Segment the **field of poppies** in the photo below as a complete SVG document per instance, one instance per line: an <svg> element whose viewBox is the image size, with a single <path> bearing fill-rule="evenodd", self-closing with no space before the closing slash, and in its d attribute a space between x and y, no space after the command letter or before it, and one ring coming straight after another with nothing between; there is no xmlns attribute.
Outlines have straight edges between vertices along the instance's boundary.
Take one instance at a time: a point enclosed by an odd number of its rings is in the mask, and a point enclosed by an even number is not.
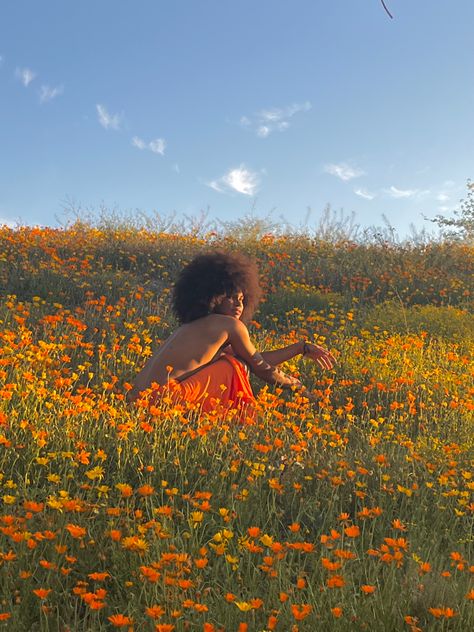
<svg viewBox="0 0 474 632"><path fill-rule="evenodd" d="M0 584L0 628L18 631L99 632L103 630L233 632L360 631L408 632L474 629L473 548L474 432L473 309L474 247L462 242L393 243L381 240L362 243L297 235L162 232L128 227L98 227L78 222L65 228L0 228ZM265 297L249 328L257 348L264 350L306 338L329 347L337 358L337 366L327 373L301 357L285 365L285 371L301 377L318 397L318 405L253 381L258 397L258 420L240 423L216 414L206 415L164 399L160 407L126 403L125 395L136 372L176 325L169 304L171 286L179 269L199 251L219 247L244 251L258 259Z"/></svg>

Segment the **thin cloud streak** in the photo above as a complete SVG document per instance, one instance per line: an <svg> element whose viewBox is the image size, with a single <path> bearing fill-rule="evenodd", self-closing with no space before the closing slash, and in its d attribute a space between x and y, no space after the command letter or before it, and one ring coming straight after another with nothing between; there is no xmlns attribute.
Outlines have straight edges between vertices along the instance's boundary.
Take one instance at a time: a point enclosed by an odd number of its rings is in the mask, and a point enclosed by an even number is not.
<svg viewBox="0 0 474 632"><path fill-rule="evenodd" d="M235 192L252 197L257 191L260 183L259 178L257 173L250 170L242 163L239 167L230 169L229 171L220 178L206 183L209 187L218 192L223 193Z"/></svg>
<svg viewBox="0 0 474 632"><path fill-rule="evenodd" d="M344 181L348 181L366 174L363 170L351 166L345 163L335 164L333 163L325 165L324 170L327 174L333 175L339 178Z"/></svg>
<svg viewBox="0 0 474 632"><path fill-rule="evenodd" d="M105 107L101 104L96 104L96 111L97 109L99 123L106 129L119 130L121 117L119 114L110 114Z"/></svg>
<svg viewBox="0 0 474 632"><path fill-rule="evenodd" d="M241 127L252 129L259 138L266 138L272 133L276 131L282 132L288 129L290 125L288 120L300 112L308 112L312 107L311 102L307 101L301 104L295 103L289 106L282 108L273 108L261 110L252 118L243 115L240 120Z"/></svg>
<svg viewBox="0 0 474 632"><path fill-rule="evenodd" d="M16 77L20 80L25 87L28 87L29 85L35 78L37 76L35 72L28 68L17 68L15 72Z"/></svg>
<svg viewBox="0 0 474 632"><path fill-rule="evenodd" d="M367 200L373 200L376 196L376 194L372 193L371 193L365 189L361 188L357 188L359 189L354 189L354 193L360 197Z"/></svg>
<svg viewBox="0 0 474 632"><path fill-rule="evenodd" d="M137 148L141 150L147 149L146 148L146 143L140 138L135 136L135 137L132 138L132 145Z"/></svg>
<svg viewBox="0 0 474 632"><path fill-rule="evenodd" d="M396 187L392 185L388 190L386 190L388 194L392 197L396 199L400 199L409 198L414 196L418 194L418 190L411 190L409 189L405 190L399 189Z"/></svg>
<svg viewBox="0 0 474 632"><path fill-rule="evenodd" d="M45 103L51 101L63 93L64 89L62 85L52 88L46 85L42 85L40 89L39 98L40 96L40 103Z"/></svg>

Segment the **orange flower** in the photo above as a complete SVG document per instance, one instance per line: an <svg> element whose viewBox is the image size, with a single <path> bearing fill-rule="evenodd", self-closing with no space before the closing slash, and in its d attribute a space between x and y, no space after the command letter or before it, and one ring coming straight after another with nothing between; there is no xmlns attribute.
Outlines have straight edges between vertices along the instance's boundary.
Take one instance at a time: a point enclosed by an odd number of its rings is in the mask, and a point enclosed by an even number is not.
<svg viewBox="0 0 474 632"><path fill-rule="evenodd" d="M46 599L51 591L51 589L47 589L41 588L39 589L37 589L33 590L33 592L40 600Z"/></svg>
<svg viewBox="0 0 474 632"><path fill-rule="evenodd" d="M175 626L171 624L157 624L155 627L155 632L173 632L175 628Z"/></svg>
<svg viewBox="0 0 474 632"><path fill-rule="evenodd" d="M376 589L376 586L372 585L363 585L362 584L361 589L365 594L369 595L374 593Z"/></svg>
<svg viewBox="0 0 474 632"><path fill-rule="evenodd" d="M331 609L332 614L335 618L339 618L342 616L343 612L342 608L340 607L334 607L332 608Z"/></svg>
<svg viewBox="0 0 474 632"><path fill-rule="evenodd" d="M117 614L115 615L109 616L108 619L110 621L114 627L122 627L129 626L133 625L133 620L130 618L121 614Z"/></svg>
<svg viewBox="0 0 474 632"><path fill-rule="evenodd" d="M278 620L276 616L272 615L270 616L269 617L267 622L267 626L266 626L268 630L273 631L275 628L277 624Z"/></svg>
<svg viewBox="0 0 474 632"><path fill-rule="evenodd" d="M259 527L249 527L247 530L248 535L253 538L257 538L259 536L260 532L261 531Z"/></svg>
<svg viewBox="0 0 474 632"><path fill-rule="evenodd" d="M398 519L396 519L392 521L392 526L395 530L396 529L403 531L406 531L407 529L405 525Z"/></svg>
<svg viewBox="0 0 474 632"><path fill-rule="evenodd" d="M201 569L207 566L208 562L208 559L205 557L201 558L194 559L194 563L196 567Z"/></svg>
<svg viewBox="0 0 474 632"><path fill-rule="evenodd" d="M0 613L0 621L5 621L12 617L11 613Z"/></svg>
<svg viewBox="0 0 474 632"><path fill-rule="evenodd" d="M334 575L326 580L326 583L329 588L337 588L342 587L345 585L345 581L343 577L340 575Z"/></svg>
<svg viewBox="0 0 474 632"><path fill-rule="evenodd" d="M294 618L298 621L305 619L312 611L312 607L310 604L298 605L294 604L290 607Z"/></svg>
<svg viewBox="0 0 474 632"><path fill-rule="evenodd" d="M165 609L158 605L153 605L155 606L147 607L145 613L149 616L154 619L158 619L159 618L165 614Z"/></svg>
<svg viewBox="0 0 474 632"><path fill-rule="evenodd" d="M203 626L203 632L215 632L215 627L213 624L209 623L204 623Z"/></svg>
<svg viewBox="0 0 474 632"><path fill-rule="evenodd" d="M146 484L142 486L137 490L137 491L139 495L144 496L149 496L153 494L154 492L154 487L150 485Z"/></svg>
<svg viewBox="0 0 474 632"><path fill-rule="evenodd" d="M110 574L106 572L94 572L94 573L87 574L89 578L95 581L103 581L109 577L110 577Z"/></svg>
<svg viewBox="0 0 474 632"><path fill-rule="evenodd" d="M304 589L306 586L306 580L302 577L300 577L297 579L296 586L298 589Z"/></svg>
<svg viewBox="0 0 474 632"><path fill-rule="evenodd" d="M66 528L69 532L73 538L83 538L86 534L86 529L77 525L71 524L67 524Z"/></svg>
<svg viewBox="0 0 474 632"><path fill-rule="evenodd" d="M356 525L352 525L350 526L345 528L344 531L347 536L350 537L354 538L359 536L360 534L360 530L358 526Z"/></svg>
<svg viewBox="0 0 474 632"><path fill-rule="evenodd" d="M248 630L248 624L243 622L241 622L240 624L239 622L238 632L247 632Z"/></svg>
<svg viewBox="0 0 474 632"><path fill-rule="evenodd" d="M428 608L429 612L436 618L451 618L455 616L459 613L455 612L452 608Z"/></svg>

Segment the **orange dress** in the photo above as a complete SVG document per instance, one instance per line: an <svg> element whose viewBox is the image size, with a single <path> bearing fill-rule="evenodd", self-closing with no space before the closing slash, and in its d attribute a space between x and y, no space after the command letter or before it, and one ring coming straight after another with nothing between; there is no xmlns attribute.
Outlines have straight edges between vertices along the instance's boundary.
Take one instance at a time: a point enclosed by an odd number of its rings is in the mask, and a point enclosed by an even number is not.
<svg viewBox="0 0 474 632"><path fill-rule="evenodd" d="M170 380L169 384L153 392L150 399L156 406L158 398L165 390L172 392L176 399L191 403L197 404L203 412L210 412L217 409L221 410L238 409L251 417L255 398L250 384L248 370L242 362L232 355L224 353L218 360L199 369L192 375L180 381Z"/></svg>

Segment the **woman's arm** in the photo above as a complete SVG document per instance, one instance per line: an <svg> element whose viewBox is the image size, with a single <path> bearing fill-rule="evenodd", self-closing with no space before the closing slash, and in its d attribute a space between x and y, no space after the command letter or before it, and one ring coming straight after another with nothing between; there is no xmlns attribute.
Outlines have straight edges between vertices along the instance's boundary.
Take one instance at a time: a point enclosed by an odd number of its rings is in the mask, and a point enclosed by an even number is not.
<svg viewBox="0 0 474 632"><path fill-rule="evenodd" d="M304 348L304 341L302 341L281 348L269 351L262 351L261 354L265 361L275 366L282 364L284 362L289 360L298 355L302 355Z"/></svg>
<svg viewBox="0 0 474 632"><path fill-rule="evenodd" d="M233 319L230 323L228 335L230 343L236 355L246 362L253 374L270 384L276 384L287 389L294 387L303 388L303 386L298 379L287 375L278 369L264 358L262 354L258 353L250 339L248 331L245 325L239 320Z"/></svg>
<svg viewBox="0 0 474 632"><path fill-rule="evenodd" d="M322 347L305 341L301 341L279 349L268 351L261 352L262 357L270 364L274 365L278 365L286 361L291 359L297 355L302 355L311 359L316 362L324 369L331 369L335 362L334 356L328 351Z"/></svg>

